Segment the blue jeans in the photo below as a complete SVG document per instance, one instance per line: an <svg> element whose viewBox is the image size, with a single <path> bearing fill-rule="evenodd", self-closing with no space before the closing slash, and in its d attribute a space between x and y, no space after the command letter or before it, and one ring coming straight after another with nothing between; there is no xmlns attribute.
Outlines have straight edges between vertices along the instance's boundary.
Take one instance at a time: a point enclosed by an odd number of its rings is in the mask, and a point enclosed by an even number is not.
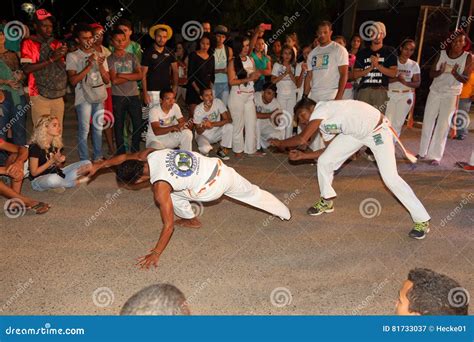
<svg viewBox="0 0 474 342"><path fill-rule="evenodd" d="M104 119L103 103L99 103L91 104L87 102L84 102L75 106L76 110L78 125L78 151L80 160L89 160L88 141L88 136L91 125L91 116L92 118L92 134L93 156L93 161L102 158L102 135Z"/></svg>
<svg viewBox="0 0 474 342"><path fill-rule="evenodd" d="M215 82L214 85L213 89L215 94L215 97L218 98L223 101L226 106L227 106L228 102L229 92L229 87L227 82L223 82L219 83Z"/></svg>
<svg viewBox="0 0 474 342"><path fill-rule="evenodd" d="M131 119L132 127L132 139L131 152L137 152L140 150L141 132L144 126L144 122L142 118L142 109L140 100L138 96L118 96L112 95L114 118L115 118L114 127L115 138L116 140L117 155L126 153L126 149L124 143L124 126L127 113L128 113Z"/></svg>
<svg viewBox="0 0 474 342"><path fill-rule="evenodd" d="M62 187L67 188L72 188L76 186L76 181L78 177L77 170L81 167L92 163L88 160L84 160L82 161L76 162L69 165L62 169L63 173L65 174L65 178L63 178L57 174L49 174L40 176L34 179L31 183L32 189L36 191L44 191L48 190Z"/></svg>

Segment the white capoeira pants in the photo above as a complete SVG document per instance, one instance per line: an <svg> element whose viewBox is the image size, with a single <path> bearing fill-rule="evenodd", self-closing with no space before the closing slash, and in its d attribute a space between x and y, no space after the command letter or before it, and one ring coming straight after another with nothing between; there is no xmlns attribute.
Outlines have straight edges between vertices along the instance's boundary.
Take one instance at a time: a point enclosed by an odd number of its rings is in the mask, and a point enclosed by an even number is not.
<svg viewBox="0 0 474 342"><path fill-rule="evenodd" d="M192 144L193 134L191 130L187 129L183 129L182 131L178 132L171 132L167 134L155 136L152 140L147 139L146 144L146 148L153 148L159 150L167 148L176 148L178 147L183 150L192 151Z"/></svg>
<svg viewBox="0 0 474 342"><path fill-rule="evenodd" d="M288 220L291 218L290 210L279 200L275 196L253 184L239 174L232 168L227 166L219 161L220 169L215 178L211 180L197 193L190 190L185 190L177 192L172 192L171 196L174 208L174 213L180 218L190 219L196 216L192 209L190 201L205 202L215 201L224 195L265 211L275 216Z"/></svg>
<svg viewBox="0 0 474 342"><path fill-rule="evenodd" d="M390 122L385 118L381 126L364 139L357 139L353 136L341 134L335 137L317 161L317 168L318 180L321 197L328 199L335 197L336 193L332 185L335 170L339 169L346 160L363 146L369 147L373 153L382 178L385 184L409 212L414 222L423 222L428 221L430 217L426 210L411 188L398 174L395 156L395 150L393 140L393 135L390 129Z"/></svg>
<svg viewBox="0 0 474 342"><path fill-rule="evenodd" d="M240 153L244 152L247 154L254 154L256 151L257 140L256 131L256 124L257 118L253 92L241 92L234 86L231 90L228 102L228 107L232 118L233 130L232 148L235 153ZM245 141L244 138L244 127L245 129Z"/></svg>
<svg viewBox="0 0 474 342"><path fill-rule="evenodd" d="M232 148L232 138L233 128L232 124L228 123L223 126L219 127L215 127L204 131L203 134L196 134L196 140L200 153L206 155L212 150L212 144L219 142L222 147L228 148Z"/></svg>
<svg viewBox="0 0 474 342"><path fill-rule="evenodd" d="M327 90L324 92L316 92L312 90L309 95L309 98L317 102L320 101L325 101L334 100L337 94L338 90L339 89L329 89L331 90ZM310 142L309 147L312 151L316 151L325 147L324 141L323 140L319 132L312 138ZM302 131L299 127L298 132Z"/></svg>
<svg viewBox="0 0 474 342"><path fill-rule="evenodd" d="M285 127L277 128L271 123L270 119L257 119L257 149L263 148L265 149L269 147L268 140L271 139L276 139L283 140L285 135Z"/></svg>
<svg viewBox="0 0 474 342"><path fill-rule="evenodd" d="M430 90L425 107L420 145L419 154L421 157L425 157L430 160L435 160L440 161L443 156L450 127L451 120L456 110L458 100L458 96L454 95L438 93L437 91Z"/></svg>
<svg viewBox="0 0 474 342"><path fill-rule="evenodd" d="M293 136L293 130L294 112L294 108L296 104L296 93L292 93L294 94L287 95L283 95L277 94L277 99L281 106L282 110L286 112L282 115L289 115L286 119L289 123L285 129L284 132L284 140Z"/></svg>
<svg viewBox="0 0 474 342"><path fill-rule="evenodd" d="M387 103L386 116L392 124L392 126L397 133L398 136L400 136L402 128L407 116L411 109L413 105L414 100L414 96L413 92L405 92L405 93L390 91L389 89L388 94L389 100Z"/></svg>

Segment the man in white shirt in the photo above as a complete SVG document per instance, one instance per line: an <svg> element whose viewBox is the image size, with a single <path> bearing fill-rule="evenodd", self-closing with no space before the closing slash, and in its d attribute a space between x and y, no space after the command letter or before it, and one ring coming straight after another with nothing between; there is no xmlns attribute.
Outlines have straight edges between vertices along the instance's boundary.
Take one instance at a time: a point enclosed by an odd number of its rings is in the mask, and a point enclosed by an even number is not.
<svg viewBox="0 0 474 342"><path fill-rule="evenodd" d="M349 59L347 50L339 44L331 40L332 32L332 24L327 21L322 21L318 26L317 33L319 45L310 52L307 59L308 72L304 84L304 94L315 101L338 100L343 99L345 88L348 78L348 69ZM314 151L324 147L324 143L317 132L316 135L311 141L309 147Z"/></svg>
<svg viewBox="0 0 474 342"><path fill-rule="evenodd" d="M410 231L409 236L416 239L423 239L429 231L429 224L430 216L409 185L398 175L396 163L392 129L389 120L382 115L379 110L364 102L352 100L328 101L322 101L317 103L310 99L302 99L295 108L295 112L304 127L303 131L296 136L285 140L270 140L271 144L277 147L296 147L305 144L319 130L327 146L323 152L319 151L306 153L299 151L290 151L290 160L310 159L319 157L317 164L318 183L321 194L320 200L307 210L308 214L313 216L334 212L333 199L337 196L332 184L335 170L339 169L346 160L363 146L369 147L373 152L381 176L385 184L409 212L414 222L414 228ZM412 162L417 160L405 150L407 156Z"/></svg>
<svg viewBox="0 0 474 342"><path fill-rule="evenodd" d="M155 202L159 207L163 224L163 228L156 246L145 256L139 259L138 265L145 268L152 266L157 266L157 262L167 245L173 232L175 223L190 228L200 228L201 224L192 208L191 201L198 202L208 202L217 200L224 195L257 208L261 209L283 220L288 220L292 217L289 209L279 200L275 196L253 184L216 158L208 158L197 153L183 150L174 150L166 149L158 151L150 148L137 153L119 155L95 164L87 170L80 171L90 177L103 168L116 167L117 181L130 185L149 181L152 185ZM181 218L175 221L174 214Z"/></svg>
<svg viewBox="0 0 474 342"><path fill-rule="evenodd" d="M207 156L213 148L212 144L220 142L220 147L217 152L217 156L223 160L229 160L228 151L232 146L232 139L233 129L231 117L224 103L218 98L214 98L212 89L201 89L201 98L203 102L196 106L193 119L196 129L196 139L200 153Z"/></svg>
<svg viewBox="0 0 474 342"><path fill-rule="evenodd" d="M151 108L149 114L149 120L146 141L146 148L153 148L158 150L166 148L178 148L190 151L192 150L192 143L193 135L191 130L187 128L186 122L179 107L175 102L175 96L172 90L168 88L160 91L160 105Z"/></svg>
<svg viewBox="0 0 474 342"><path fill-rule="evenodd" d="M330 100L339 100L343 98L344 92L348 77L348 63L349 65L348 53L345 48L331 40L332 32L332 23L323 20L318 26L317 34L318 36L319 46L315 47L309 54L307 59L308 73L304 85L304 94L309 96L313 101Z"/></svg>
<svg viewBox="0 0 474 342"><path fill-rule="evenodd" d="M280 103L276 98L276 85L268 81L263 87L263 91L255 93L255 101L257 117L257 149L264 148L262 149L267 149L269 145L268 140L272 138L277 139L284 139L285 135L285 131L288 126L292 125L292 115L285 115L282 110Z"/></svg>

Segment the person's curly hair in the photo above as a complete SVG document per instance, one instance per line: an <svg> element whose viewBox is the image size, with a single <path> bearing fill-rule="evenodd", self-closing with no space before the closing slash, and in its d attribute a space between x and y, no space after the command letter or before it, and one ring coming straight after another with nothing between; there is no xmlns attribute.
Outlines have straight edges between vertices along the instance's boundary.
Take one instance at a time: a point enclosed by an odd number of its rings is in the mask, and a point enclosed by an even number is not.
<svg viewBox="0 0 474 342"><path fill-rule="evenodd" d="M117 182L122 183L128 185L132 185L143 175L145 162L137 160L128 160L117 166L115 171L116 177Z"/></svg>
<svg viewBox="0 0 474 342"><path fill-rule="evenodd" d="M467 290L463 289L459 283L451 278L445 275L437 273L429 269L421 268L415 268L410 271L407 279L413 283L413 287L408 291L407 296L409 303L409 310L423 315L468 315L468 297ZM454 293L457 289L464 292L466 296L465 300L460 304L456 299L456 293Z"/></svg>

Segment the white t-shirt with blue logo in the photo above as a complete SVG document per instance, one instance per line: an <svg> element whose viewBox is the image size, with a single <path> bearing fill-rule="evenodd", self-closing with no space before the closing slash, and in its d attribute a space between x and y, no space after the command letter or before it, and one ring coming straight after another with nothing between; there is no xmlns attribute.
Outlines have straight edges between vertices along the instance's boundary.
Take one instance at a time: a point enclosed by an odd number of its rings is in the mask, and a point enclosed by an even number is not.
<svg viewBox="0 0 474 342"><path fill-rule="evenodd" d="M151 126L151 122L159 122L160 127L169 127L178 124L178 119L182 118L183 116L179 106L175 103L172 107L168 113L166 113L162 110L161 105L157 105L152 107L149 111L149 119L148 126L147 135L146 139L147 143L156 139L156 137Z"/></svg>
<svg viewBox="0 0 474 342"><path fill-rule="evenodd" d="M217 165L218 159L206 157L198 153L189 151L181 150L163 149L149 154L147 158L150 172L150 181L152 184L158 181L164 181L170 184L174 191L190 190L197 193L206 183Z"/></svg>
<svg viewBox="0 0 474 342"><path fill-rule="evenodd" d="M338 89L340 75L339 72L339 67L345 65L349 64L348 52L345 48L336 42L332 41L327 45L323 47L321 46L315 47L309 54L307 59L308 71L312 73L312 86L311 91L317 94L325 94L329 91L333 91Z"/></svg>
<svg viewBox="0 0 474 342"><path fill-rule="evenodd" d="M228 111L224 103L219 99L215 98L210 109L207 112L204 107L204 102L203 102L196 106L193 118L193 122L196 124L200 124L205 121L217 122L222 120L220 115Z"/></svg>
<svg viewBox="0 0 474 342"><path fill-rule="evenodd" d="M380 119L380 111L367 103L355 100L339 100L335 101L321 101L317 103L309 120L322 120L319 128L323 139L327 141L331 140L336 134L341 134L350 135L357 139L363 139L372 133Z"/></svg>

